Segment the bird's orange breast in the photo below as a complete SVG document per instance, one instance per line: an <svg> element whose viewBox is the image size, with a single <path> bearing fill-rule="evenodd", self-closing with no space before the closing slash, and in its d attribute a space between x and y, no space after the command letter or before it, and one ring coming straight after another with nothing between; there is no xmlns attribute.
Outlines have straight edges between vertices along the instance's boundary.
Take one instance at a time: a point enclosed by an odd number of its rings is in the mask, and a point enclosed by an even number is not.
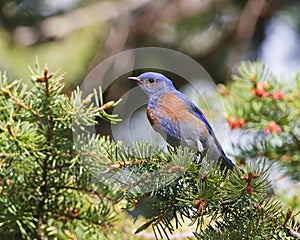
<svg viewBox="0 0 300 240"><path fill-rule="evenodd" d="M147 108L147 116L149 121L152 126L159 125L165 126L166 125L181 125L181 123L185 122L185 126L189 126L187 131L192 131L197 129L201 129L202 136L208 136L208 130L203 122L194 114L190 110L186 105L183 100L182 100L177 97L171 92L160 96L160 98L157 102L155 108Z"/></svg>

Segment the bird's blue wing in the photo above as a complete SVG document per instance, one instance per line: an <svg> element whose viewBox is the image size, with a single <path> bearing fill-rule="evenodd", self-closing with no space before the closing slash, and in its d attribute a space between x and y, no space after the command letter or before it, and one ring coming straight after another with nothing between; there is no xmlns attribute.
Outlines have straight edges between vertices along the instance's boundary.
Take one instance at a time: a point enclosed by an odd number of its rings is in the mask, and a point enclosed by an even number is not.
<svg viewBox="0 0 300 240"><path fill-rule="evenodd" d="M208 130L210 134L210 135L215 136L213 130L208 121L200 109L193 103L182 93L178 91L177 91L173 94L175 95L179 98L183 100L188 108L192 114L196 115L197 117L198 118L204 123Z"/></svg>
<svg viewBox="0 0 300 240"><path fill-rule="evenodd" d="M178 91L177 91L173 93L175 94L174 95L183 101L191 113L193 114L203 122L208 130L209 134L214 138L214 141L218 148L220 152L220 159L222 160L221 165L221 169L225 168L223 167L231 168L235 165L226 155L223 150L220 144L216 138L213 130L208 121L200 109L193 103L182 93Z"/></svg>

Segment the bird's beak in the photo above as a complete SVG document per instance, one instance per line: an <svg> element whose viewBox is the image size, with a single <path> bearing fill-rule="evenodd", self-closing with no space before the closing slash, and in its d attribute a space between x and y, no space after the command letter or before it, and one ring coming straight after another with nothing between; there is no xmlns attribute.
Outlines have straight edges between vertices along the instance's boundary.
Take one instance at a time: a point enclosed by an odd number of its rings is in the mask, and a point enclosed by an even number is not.
<svg viewBox="0 0 300 240"><path fill-rule="evenodd" d="M137 82L138 84L140 82L140 78L138 77L128 77L128 80L133 80Z"/></svg>

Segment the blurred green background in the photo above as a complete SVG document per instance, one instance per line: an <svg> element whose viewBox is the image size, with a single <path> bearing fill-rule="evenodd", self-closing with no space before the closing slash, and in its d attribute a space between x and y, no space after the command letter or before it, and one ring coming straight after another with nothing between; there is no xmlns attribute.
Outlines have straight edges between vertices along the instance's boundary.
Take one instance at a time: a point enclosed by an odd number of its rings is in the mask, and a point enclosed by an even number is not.
<svg viewBox="0 0 300 240"><path fill-rule="evenodd" d="M282 0L164 0L160 1L150 0L112 0L108 1L90 0L0 0L0 70L9 72L10 77L27 79L29 75L27 65L33 66L38 56L40 64L47 62L51 69L61 68L63 72L68 71L66 91L72 89L81 82L92 68L110 56L123 50L147 46L164 47L173 49L189 55L200 63L206 69L216 82L223 82L228 80L234 68L241 60L261 58L275 73L283 74L292 73L300 68L300 38L299 34L300 26L300 1Z"/></svg>

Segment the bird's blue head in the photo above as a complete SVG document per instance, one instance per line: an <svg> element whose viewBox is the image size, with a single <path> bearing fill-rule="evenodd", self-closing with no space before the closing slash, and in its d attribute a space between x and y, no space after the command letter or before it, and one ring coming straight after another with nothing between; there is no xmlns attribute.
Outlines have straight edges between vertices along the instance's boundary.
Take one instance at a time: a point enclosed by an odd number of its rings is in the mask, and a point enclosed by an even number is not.
<svg viewBox="0 0 300 240"><path fill-rule="evenodd" d="M153 95L159 95L167 93L175 90L175 88L173 85L172 81L170 80L165 76L159 73L153 72L146 72L137 77L130 77L127 79L134 80L135 80L140 87L147 93L149 97Z"/></svg>

